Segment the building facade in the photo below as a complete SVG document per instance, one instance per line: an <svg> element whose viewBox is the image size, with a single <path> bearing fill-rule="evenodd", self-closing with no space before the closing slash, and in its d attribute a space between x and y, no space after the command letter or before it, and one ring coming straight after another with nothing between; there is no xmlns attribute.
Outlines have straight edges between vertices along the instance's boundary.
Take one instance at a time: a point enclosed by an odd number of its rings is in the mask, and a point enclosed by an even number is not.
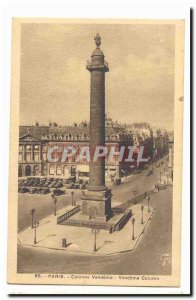
<svg viewBox="0 0 196 300"><path fill-rule="evenodd" d="M89 124L86 122L76 123L71 126L59 126L55 123L50 122L48 126L42 126L37 123L32 126L20 126L19 135L19 156L18 177L31 176L46 176L67 178L74 175L81 178L88 180L89 174L89 163L84 160L76 163L76 157L80 151L81 147L85 146L89 146ZM105 169L106 182L114 177L120 178L134 171L135 168L142 168L145 163L138 163L137 159L141 146L143 146L143 158L149 159L164 156L169 150L169 134L163 129L151 128L149 124L145 123L135 123L131 125L121 125L116 121L114 122L107 114L105 117L105 144L109 152L111 147L115 147L116 152L120 150L121 146L134 146L133 157L134 161L130 163L125 161L119 162L117 156L113 157L109 162L106 156ZM76 147L77 151L75 156L71 157L66 162L61 162L60 157L58 162L52 163L48 160L48 148L57 145L59 150L67 145Z"/></svg>
<svg viewBox="0 0 196 300"><path fill-rule="evenodd" d="M89 146L89 126L85 121L80 124L75 124L72 126L59 126L55 123L48 126L40 126L37 122L35 126L20 126L18 172L18 177L31 176L46 176L67 178L75 175L79 178L88 179L89 175L89 164L84 158L82 161L76 162L76 156L80 153L81 147ZM106 126L105 131L105 144L109 152L111 147L115 147L115 151L119 151L121 146L133 146L133 140L131 134L123 128L111 124ZM108 161L107 156L106 159L105 172L106 180L110 180L114 177L120 178L124 171L129 169L131 163L121 162L118 161L118 156L114 156L112 160ZM76 148L76 154L72 157L67 158L66 162L61 162L62 151L65 146L72 146ZM58 151L54 154L59 156L59 160L55 162L48 161L48 149L54 146L58 146Z"/></svg>

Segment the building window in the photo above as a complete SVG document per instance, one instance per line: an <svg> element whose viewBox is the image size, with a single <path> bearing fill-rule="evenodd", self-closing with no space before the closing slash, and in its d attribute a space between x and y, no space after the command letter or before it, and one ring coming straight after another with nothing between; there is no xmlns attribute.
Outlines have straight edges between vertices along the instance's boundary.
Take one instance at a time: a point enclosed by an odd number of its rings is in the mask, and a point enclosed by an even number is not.
<svg viewBox="0 0 196 300"><path fill-rule="evenodd" d="M45 162L47 159L47 153L42 153L42 158Z"/></svg>
<svg viewBox="0 0 196 300"><path fill-rule="evenodd" d="M23 172L22 171L22 166L19 166L18 169L18 177L22 177L23 173L22 175Z"/></svg>
<svg viewBox="0 0 196 300"><path fill-rule="evenodd" d="M21 145L19 145L19 151L22 151L23 150L23 146Z"/></svg>
<svg viewBox="0 0 196 300"><path fill-rule="evenodd" d="M54 175L54 165L50 165L49 168L49 173L50 175Z"/></svg>
<svg viewBox="0 0 196 300"><path fill-rule="evenodd" d="M47 145L43 145L42 147L43 151L47 151Z"/></svg>
<svg viewBox="0 0 196 300"><path fill-rule="evenodd" d="M37 165L35 165L33 169L33 172L34 176L39 175L39 166Z"/></svg>
<svg viewBox="0 0 196 300"><path fill-rule="evenodd" d="M56 172L57 175L61 175L62 173L61 165L57 165Z"/></svg>
<svg viewBox="0 0 196 300"><path fill-rule="evenodd" d="M31 150L31 145L26 145L26 149L27 151Z"/></svg>
<svg viewBox="0 0 196 300"><path fill-rule="evenodd" d="M39 155L40 154L36 153L34 155L34 161L37 162L39 161Z"/></svg>
<svg viewBox="0 0 196 300"><path fill-rule="evenodd" d="M22 153L19 153L19 162L22 162Z"/></svg>
<svg viewBox="0 0 196 300"><path fill-rule="evenodd" d="M64 165L63 173L65 177L69 177L69 167L65 166Z"/></svg>
<svg viewBox="0 0 196 300"><path fill-rule="evenodd" d="M31 154L30 153L26 153L26 162L30 162L31 160Z"/></svg>
<svg viewBox="0 0 196 300"><path fill-rule="evenodd" d="M39 150L39 145L35 145L34 148L34 150Z"/></svg>
<svg viewBox="0 0 196 300"><path fill-rule="evenodd" d="M47 175L47 165L43 165L43 175Z"/></svg>

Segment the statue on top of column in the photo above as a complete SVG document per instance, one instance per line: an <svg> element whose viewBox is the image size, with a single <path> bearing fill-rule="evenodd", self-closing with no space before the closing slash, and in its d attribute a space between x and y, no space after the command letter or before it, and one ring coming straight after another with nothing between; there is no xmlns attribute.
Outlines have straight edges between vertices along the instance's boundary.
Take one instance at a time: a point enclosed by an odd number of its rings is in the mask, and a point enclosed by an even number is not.
<svg viewBox="0 0 196 300"><path fill-rule="evenodd" d="M100 38L99 33L96 33L98 34L94 37L95 43L98 49L100 47L101 43L101 36Z"/></svg>

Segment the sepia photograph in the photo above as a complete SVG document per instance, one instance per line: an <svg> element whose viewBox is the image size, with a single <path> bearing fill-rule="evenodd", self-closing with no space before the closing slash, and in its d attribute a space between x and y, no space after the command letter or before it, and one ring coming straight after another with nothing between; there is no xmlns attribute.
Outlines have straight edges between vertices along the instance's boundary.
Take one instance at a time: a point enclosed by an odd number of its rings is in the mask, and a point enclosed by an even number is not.
<svg viewBox="0 0 196 300"><path fill-rule="evenodd" d="M8 275L8 283L138 286L180 286L181 195L182 157L183 81L184 36L184 20L56 19L14 19L13 21L12 44L12 82L10 140Z"/></svg>

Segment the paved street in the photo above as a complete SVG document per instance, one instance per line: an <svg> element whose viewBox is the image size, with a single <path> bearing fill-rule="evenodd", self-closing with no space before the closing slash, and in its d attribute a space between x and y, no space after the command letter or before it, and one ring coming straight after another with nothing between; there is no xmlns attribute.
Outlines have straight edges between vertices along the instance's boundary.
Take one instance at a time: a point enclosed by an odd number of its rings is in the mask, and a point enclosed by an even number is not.
<svg viewBox="0 0 196 300"><path fill-rule="evenodd" d="M66 252L75 252L79 254L106 255L115 254L127 251L133 250L142 236L145 229L148 225L154 212L154 208L150 207L149 213L147 207L144 207L142 217L141 214L141 204L139 203L131 207L133 217L135 218L134 227L134 239L132 239L132 217L127 221L126 225L120 231L116 231L111 234L110 235L109 230L100 230L97 236L96 248L97 250L95 254L94 249L94 243L95 237L90 228L82 227L58 225L55 216L51 215L46 218L42 219L36 231L36 244L34 243L35 231L30 227L18 234L18 239L22 245L57 250L63 250ZM107 223L111 225L117 224L124 214L116 214ZM67 248L62 247L62 240L66 238ZM73 210L73 206L67 206L67 212ZM60 212L61 216L65 211L65 209ZM72 217L76 218L77 214ZM80 214L77 218L81 218Z"/></svg>
<svg viewBox="0 0 196 300"><path fill-rule="evenodd" d="M36 209L37 217L40 220L48 215L53 213L53 202L51 198L51 194L42 195L36 194L19 194L18 209L18 231L23 230L27 227L31 225L31 219L30 212L32 208ZM133 197L132 191L133 187L137 192L137 194L144 192L154 187L154 186L160 179L160 170L163 174L164 164L158 169L154 168L154 173L148 177L145 176L145 170L142 174L134 175L129 181L129 179L121 185L112 187L112 205L114 206L118 203L125 202ZM66 194L58 197L57 209L61 209L61 208L71 204L71 190L66 190ZM81 190L74 190L74 197L77 202L80 202ZM153 164L155 167L158 162ZM166 158L163 160L166 161ZM161 161L164 159L159 160Z"/></svg>
<svg viewBox="0 0 196 300"><path fill-rule="evenodd" d="M86 273L91 274L95 273L106 274L140 274L165 275L171 272L169 263L162 267L161 256L164 254L171 254L171 242L172 236L171 232L172 214L172 188L168 188L168 190L160 191L153 200L156 201L156 210L150 223L146 230L143 237L137 246L133 251L127 253L111 256L97 257L73 254L68 254L60 251L44 250L39 250L26 247L18 246L18 272L64 273Z"/></svg>
<svg viewBox="0 0 196 300"><path fill-rule="evenodd" d="M168 186L168 189L161 191L154 196L151 201L153 206L157 206L152 219L137 247L131 252L112 256L96 257L85 255L69 254L59 251L33 249L29 247L18 246L18 272L24 272L69 273L81 273L120 274L168 274L171 272L170 268L170 264L164 264L164 260L160 257L165 254L170 255L171 251L171 242L172 236L171 232L172 214L172 188ZM132 197L131 192L133 187L140 192L144 191L152 187L159 179L160 170L156 170L151 176L147 177L142 174L137 175L129 182L127 182L120 186L113 188L113 198L117 201L125 201Z"/></svg>

